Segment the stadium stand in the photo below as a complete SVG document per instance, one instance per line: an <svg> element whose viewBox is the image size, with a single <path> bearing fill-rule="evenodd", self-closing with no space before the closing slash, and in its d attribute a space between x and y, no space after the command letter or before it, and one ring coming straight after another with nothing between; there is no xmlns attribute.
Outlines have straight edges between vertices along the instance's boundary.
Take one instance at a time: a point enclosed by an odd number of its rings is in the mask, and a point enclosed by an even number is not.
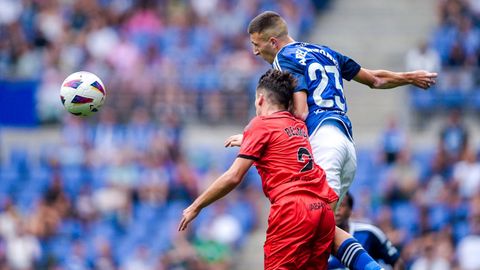
<svg viewBox="0 0 480 270"><path fill-rule="evenodd" d="M305 35L313 24L317 9L326 8L329 0L266 1L204 1L96 0L72 1L0 0L0 99L5 105L0 108L0 127L29 127L36 131L52 125L61 128L60 141L44 144L40 136L35 142L36 154L25 145L6 145L0 168L0 269L232 269L235 259L234 253L242 247L247 236L257 225L257 193L261 192L256 174L250 173L241 188L218 205L205 210L186 236L175 233L183 209L216 174L235 157L230 153L217 153L201 147L187 149L181 144L185 125L189 123L212 124L226 122L244 124L250 115L250 104L257 77L268 67L252 54L245 30L249 20L261 10L274 9L286 14L296 35ZM107 86L108 99L98 116L83 120L68 116L60 106L58 93L60 83L67 74L78 70L89 70L99 75Z"/></svg>
<svg viewBox="0 0 480 270"><path fill-rule="evenodd" d="M0 126L30 126L41 129L52 123L61 128L61 140L51 143L36 142L40 151L34 155L26 145L10 146L0 163L0 269L244 269L236 254L245 246L251 233L258 228L262 210L257 200L261 191L256 173L252 171L240 188L218 204L206 209L185 235L175 233L182 209L235 157L235 152L218 152L200 145L187 150L181 142L187 125L194 121L208 124L229 121L243 124L248 120L252 87L265 65L250 54L250 46L245 38L245 24L258 10L275 9L286 15L293 28L293 36L306 35L315 22L316 14L312 4L306 0L278 1L160 1L96 0L72 1L0 0L0 100L9 105L0 107ZM426 149L412 148L403 125L391 124L379 136L382 145L358 149L358 172L352 191L356 199L355 218L373 220L402 252L402 257L410 269L424 269L426 262L447 268L477 269L480 231L480 164L468 128L453 111L450 120ZM469 66L446 78L460 78L478 63L478 42L473 34L461 35L467 42L470 61L462 62L453 54L449 34L459 32L457 22L461 21L464 32L478 31L479 13L471 1L448 0L439 2L443 18L430 49L440 52L442 74L449 72L450 66ZM86 121L65 115L58 98L58 86L66 74L81 68L93 71L106 80L108 95L107 103L98 116ZM465 91L473 96L442 94L440 87L434 92L412 91L412 109L427 110L439 105L455 108L466 99L479 109L478 82L469 82L474 87ZM329 1L314 1L314 7L327 8ZM14 95L26 84L32 84L24 95ZM29 108L20 112L22 117L12 117L20 106ZM36 101L36 111L29 110Z"/></svg>
<svg viewBox="0 0 480 270"><path fill-rule="evenodd" d="M416 91L411 92L412 109L422 111L431 111L437 113L443 110L458 109L479 114L478 98L480 91L479 71L480 63L480 19L477 1L461 0L447 0L439 1L437 9L438 23L427 42L423 42L409 52L406 63L408 67L431 67L440 72L439 81L435 90L427 94Z"/></svg>

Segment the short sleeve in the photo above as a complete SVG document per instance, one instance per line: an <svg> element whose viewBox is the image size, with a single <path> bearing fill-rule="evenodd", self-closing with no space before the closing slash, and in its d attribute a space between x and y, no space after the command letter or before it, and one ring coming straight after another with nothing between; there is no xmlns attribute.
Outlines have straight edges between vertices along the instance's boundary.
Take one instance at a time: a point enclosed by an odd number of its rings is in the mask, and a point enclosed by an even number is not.
<svg viewBox="0 0 480 270"><path fill-rule="evenodd" d="M273 63L273 68L279 70L288 72L296 78L297 85L293 92L306 91L308 89L306 81L304 71L305 73L305 66L300 63L294 58L290 58L280 53L277 57L277 61Z"/></svg>
<svg viewBox="0 0 480 270"><path fill-rule="evenodd" d="M337 52L336 51L337 57L337 58L341 71L342 78L348 81L352 79L357 75L361 68L361 66L356 62L352 59Z"/></svg>
<svg viewBox="0 0 480 270"><path fill-rule="evenodd" d="M265 126L266 125L262 125L262 121L259 117L255 117L247 126L244 131L243 135L243 139L238 156L239 157L250 159L256 161L260 159L267 144L268 143L269 135Z"/></svg>
<svg viewBox="0 0 480 270"><path fill-rule="evenodd" d="M307 91L307 85L305 80L305 76L303 74L293 73L291 72L292 75L296 78L297 84L295 90L294 88L294 92Z"/></svg>

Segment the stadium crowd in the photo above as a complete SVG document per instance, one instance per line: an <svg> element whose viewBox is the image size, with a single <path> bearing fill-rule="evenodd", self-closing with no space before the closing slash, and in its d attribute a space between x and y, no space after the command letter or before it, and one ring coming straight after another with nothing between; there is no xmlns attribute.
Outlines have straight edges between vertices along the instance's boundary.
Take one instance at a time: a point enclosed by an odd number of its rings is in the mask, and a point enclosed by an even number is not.
<svg viewBox="0 0 480 270"><path fill-rule="evenodd" d="M155 117L171 109L190 118L205 119L214 122L221 120L244 120L248 115L249 94L244 94L255 85L260 69L266 67L250 53L249 42L245 37L247 21L259 10L272 9L282 11L291 22L293 35L302 35L312 26L316 11L310 0L267 1L263 0L241 1L195 1L109 0L65 1L53 0L43 1L27 0L21 1L1 0L0 8L0 76L10 78L37 79L41 82L38 99L41 120L45 122L56 121L61 118L58 108L58 84L70 73L80 70L88 70L99 75L110 90L108 102L119 109L116 113L121 120L126 120L130 111L137 107L149 107ZM327 0L317 0L318 5Z"/></svg>
<svg viewBox="0 0 480 270"><path fill-rule="evenodd" d="M181 211L222 169L225 161L234 157L229 154L210 153L208 149L183 149L181 142L184 121L210 123L225 121L243 123L248 119L251 97L257 77L266 66L252 55L245 30L249 20L260 10L274 9L286 14L296 35L303 35L313 25L316 10L325 6L328 0L290 0L212 1L96 0L75 1L61 0L0 0L0 79L10 81L37 80L38 118L42 124L61 123L63 141L53 145L41 145L40 155L36 156L24 148L13 149L0 166L0 269L232 269L232 252L241 247L246 236L256 225L259 184L255 174L250 174L242 187L222 204L205 211L187 236L175 233ZM78 70L88 70L99 75L107 86L108 98L99 115L86 121L67 116L59 106L58 88L65 75Z"/></svg>
<svg viewBox="0 0 480 270"><path fill-rule="evenodd" d="M428 112L440 112L444 109L461 109L465 111L478 113L480 110L480 5L478 0L441 0L437 5L438 23L429 38L420 42L418 47L410 49L406 57L406 69L425 69L440 72L436 89L426 92L411 91L413 108L423 113Z"/></svg>
<svg viewBox="0 0 480 270"><path fill-rule="evenodd" d="M239 190L229 195L224 202L205 210L186 235L175 233L182 209L235 157L235 150L218 153L203 148L185 149L181 144L186 117L214 122L229 120L244 123L248 117L253 86L265 65L253 57L245 31L246 24L259 10L272 9L278 11L288 19L293 36L305 35L314 22L314 5L306 0L192 1L68 0L0 0L0 78L39 79L39 115L44 123L61 121L63 141L53 145L42 145L40 155L34 156L21 146L11 151L0 167L0 269L231 269L235 262L233 254L241 248L248 235L257 225L261 187L255 172L249 174ZM402 257L411 269L480 269L480 259L476 251L480 250L480 164L475 146L470 143L468 128L461 122L461 111L453 111L439 136L435 149L410 149L408 136L393 118L387 125L378 151L363 148L358 151L358 173L351 191L357 202L354 214L358 219L369 219L379 226L402 252ZM478 32L480 17L478 1L445 0L440 2L440 23L429 48L432 54L430 65L446 74L453 67L462 67L459 73L474 74L474 67L479 65L480 36ZM98 73L108 87L107 104L93 121L84 121L59 111L58 85L68 73L79 69L89 70ZM456 83L465 81L453 71L446 76ZM473 74L466 81L478 86ZM315 7L324 6L324 1L315 1ZM448 81L439 83L439 89L446 85Z"/></svg>

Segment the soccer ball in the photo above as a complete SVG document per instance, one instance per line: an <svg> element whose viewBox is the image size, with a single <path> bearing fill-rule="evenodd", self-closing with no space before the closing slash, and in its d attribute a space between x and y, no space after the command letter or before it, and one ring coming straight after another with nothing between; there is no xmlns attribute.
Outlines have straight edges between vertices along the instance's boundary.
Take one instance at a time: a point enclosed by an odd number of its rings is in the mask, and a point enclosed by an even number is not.
<svg viewBox="0 0 480 270"><path fill-rule="evenodd" d="M80 71L71 74L64 80L61 86L60 95L61 101L68 112L78 116L88 116L99 110L104 103L106 95L105 87L99 77L92 73L85 71Z"/></svg>

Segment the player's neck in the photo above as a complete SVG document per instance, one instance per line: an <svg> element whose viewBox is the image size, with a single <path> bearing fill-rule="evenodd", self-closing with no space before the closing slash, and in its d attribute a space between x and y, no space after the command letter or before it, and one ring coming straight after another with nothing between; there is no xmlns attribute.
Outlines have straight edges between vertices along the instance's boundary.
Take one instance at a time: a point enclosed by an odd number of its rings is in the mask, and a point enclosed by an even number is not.
<svg viewBox="0 0 480 270"><path fill-rule="evenodd" d="M271 106L264 108L262 111L261 116L268 116L279 112L286 111L286 109L278 106Z"/></svg>
<svg viewBox="0 0 480 270"><path fill-rule="evenodd" d="M279 50L285 46L293 42L294 42L296 41L292 38L293 37L287 36L281 39L279 39L278 50Z"/></svg>

